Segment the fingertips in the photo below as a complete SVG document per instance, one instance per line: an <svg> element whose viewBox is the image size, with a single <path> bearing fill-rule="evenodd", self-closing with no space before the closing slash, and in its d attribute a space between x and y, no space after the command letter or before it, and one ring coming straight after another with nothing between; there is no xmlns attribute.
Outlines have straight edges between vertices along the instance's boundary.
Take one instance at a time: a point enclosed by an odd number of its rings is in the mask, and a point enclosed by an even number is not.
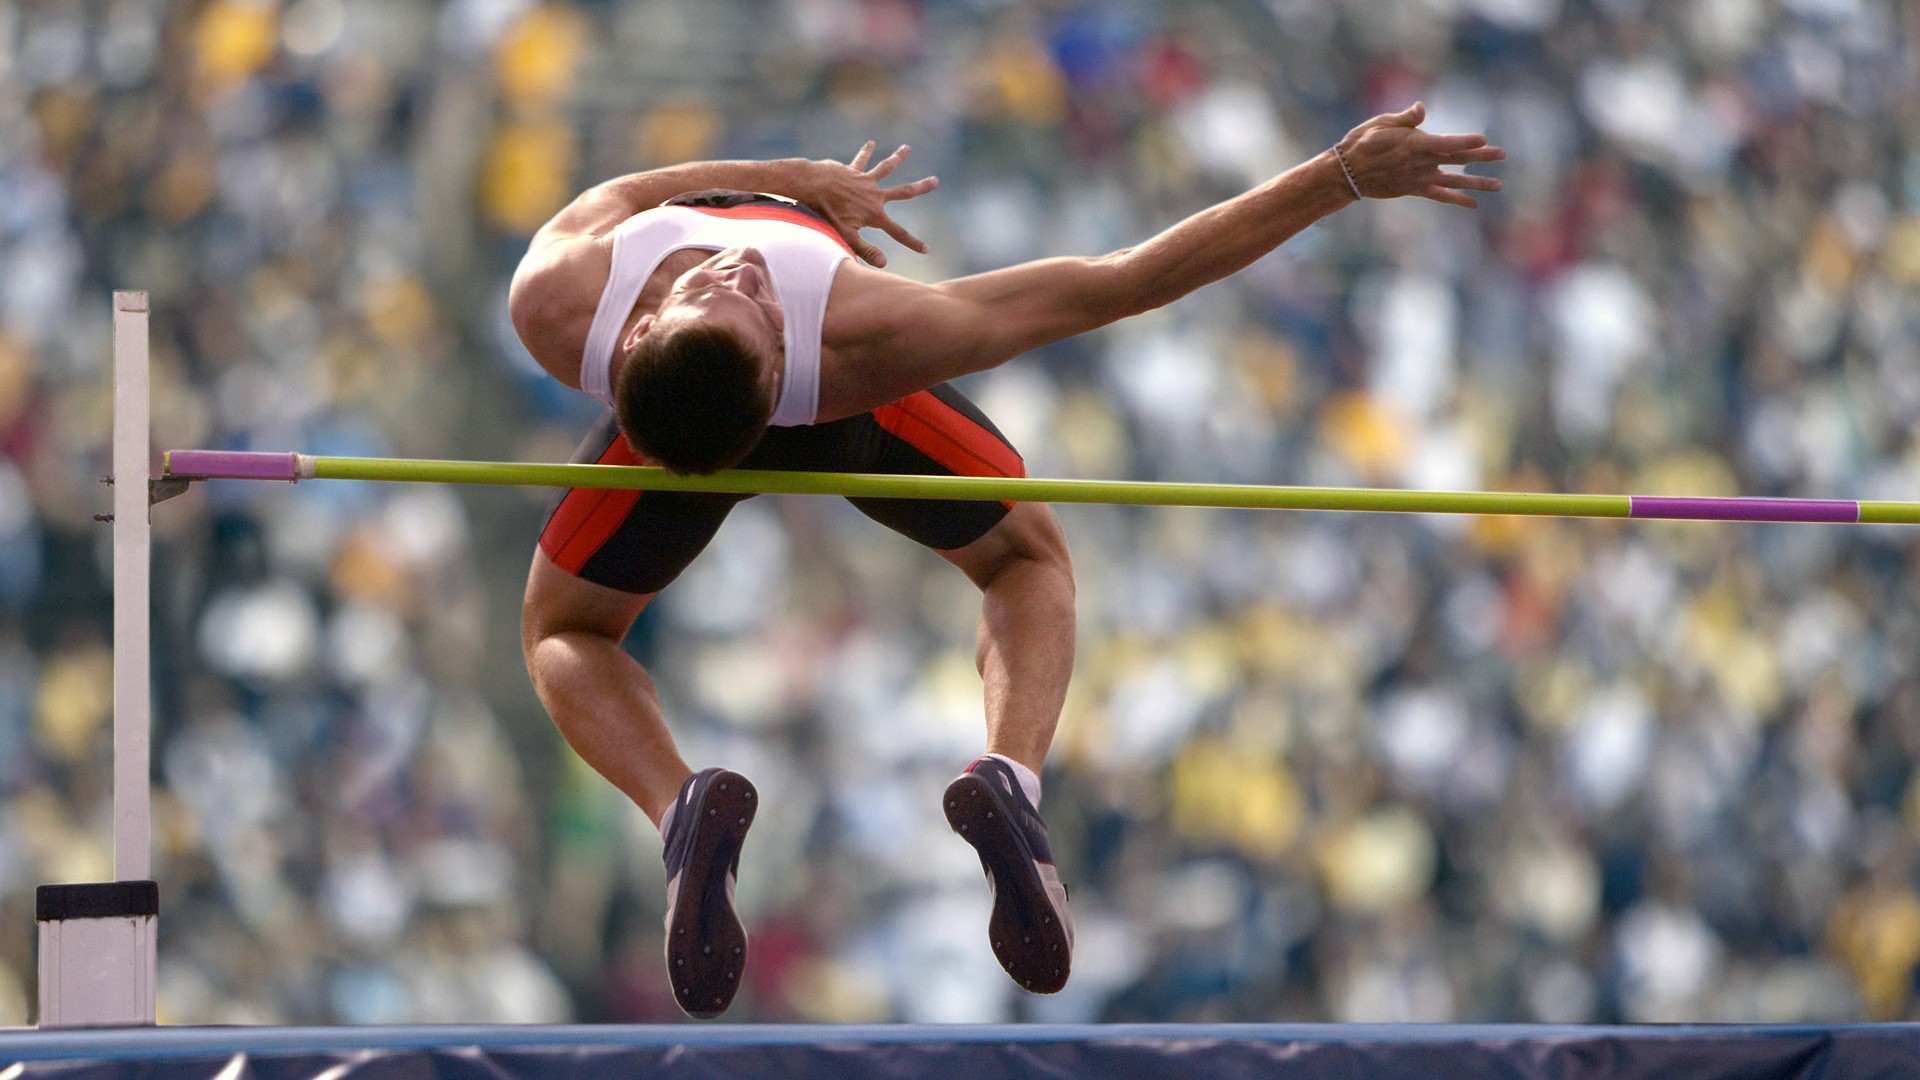
<svg viewBox="0 0 1920 1080"><path fill-rule="evenodd" d="M888 219L881 223L887 234L904 246L920 254L925 254L929 251L927 245L917 237L896 222Z"/></svg>
<svg viewBox="0 0 1920 1080"><path fill-rule="evenodd" d="M937 177L930 177L883 190L882 197L889 202L914 198L932 191L939 186Z"/></svg>

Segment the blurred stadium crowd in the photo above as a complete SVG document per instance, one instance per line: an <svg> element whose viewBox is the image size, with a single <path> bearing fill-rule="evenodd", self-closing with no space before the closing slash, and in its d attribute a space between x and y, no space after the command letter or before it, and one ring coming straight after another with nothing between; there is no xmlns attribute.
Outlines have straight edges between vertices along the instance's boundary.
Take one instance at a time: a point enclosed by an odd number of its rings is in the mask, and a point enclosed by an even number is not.
<svg viewBox="0 0 1920 1080"><path fill-rule="evenodd" d="M1891 0L779 0L0 0L0 1025L32 1018L35 884L111 878L107 529L109 290L152 292L155 445L564 461L594 408L536 372L506 325L504 286L531 230L584 185L619 173L698 157L848 157L866 137L916 148L902 178L938 173L942 190L896 211L934 250L893 267L930 280L1048 254L1107 252L1311 156L1366 116L1425 99L1432 131L1485 131L1511 155L1477 214L1414 201L1350 208L1240 276L1166 310L1021 360L966 385L1044 475L1242 482L1915 499L1920 487L1920 7ZM723 761L755 778L768 802L740 877L756 951L734 1020L1913 1020L1920 914L1920 570L1910 529L1640 524L1074 507L1061 510L1080 576L1080 662L1044 800L1081 931L1074 981L1054 999L1018 994L985 948L986 894L970 850L946 833L936 794L982 745L971 585L837 501L753 500L634 633L695 767ZM652 827L563 748L527 685L517 650L518 592L549 493L319 483L209 486L155 509L155 872L162 885L160 1017L174 1023L676 1020L659 960L663 881Z"/></svg>

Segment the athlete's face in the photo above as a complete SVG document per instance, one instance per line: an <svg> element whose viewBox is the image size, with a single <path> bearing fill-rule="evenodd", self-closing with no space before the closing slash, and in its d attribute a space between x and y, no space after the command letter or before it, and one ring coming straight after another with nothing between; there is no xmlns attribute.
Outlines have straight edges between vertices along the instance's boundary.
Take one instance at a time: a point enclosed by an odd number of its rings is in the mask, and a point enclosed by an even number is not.
<svg viewBox="0 0 1920 1080"><path fill-rule="evenodd" d="M682 320L724 328L763 361L763 384L776 402L784 369L784 319L765 259L756 248L736 247L718 252L678 277L656 314L640 318L625 343L630 351L654 326Z"/></svg>

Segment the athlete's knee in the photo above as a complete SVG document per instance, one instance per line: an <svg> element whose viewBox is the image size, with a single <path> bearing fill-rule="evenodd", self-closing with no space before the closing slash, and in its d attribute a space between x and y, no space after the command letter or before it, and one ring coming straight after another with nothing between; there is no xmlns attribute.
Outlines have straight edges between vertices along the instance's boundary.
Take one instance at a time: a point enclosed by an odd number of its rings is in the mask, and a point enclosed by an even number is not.
<svg viewBox="0 0 1920 1080"><path fill-rule="evenodd" d="M619 643L652 596L627 593L586 582L561 569L543 554L536 554L523 601L521 627L523 655L531 666L542 646L570 636L589 635Z"/></svg>
<svg viewBox="0 0 1920 1080"><path fill-rule="evenodd" d="M543 643L550 641L562 632L546 613L530 603L523 605L521 621L521 641L523 656L530 666Z"/></svg>
<svg viewBox="0 0 1920 1080"><path fill-rule="evenodd" d="M1055 566L1071 577L1071 561L1064 533L1051 507L1045 504L1020 504L1015 510L1025 509L1029 511L1020 528L1021 557Z"/></svg>
<svg viewBox="0 0 1920 1080"><path fill-rule="evenodd" d="M546 665L542 663L541 655L563 647L561 642L573 630L565 621L554 617L556 613L532 602L523 605L521 624L521 641L523 658L529 671L537 676Z"/></svg>
<svg viewBox="0 0 1920 1080"><path fill-rule="evenodd" d="M609 649L619 650L623 635L620 630L576 618L574 613L527 604L523 609L521 635L524 664L536 691L543 700L576 684L582 673L597 664L595 658L607 656Z"/></svg>
<svg viewBox="0 0 1920 1080"><path fill-rule="evenodd" d="M1072 567L1065 537L1050 506L1042 503L1022 503L1015 506L989 536L995 543L981 553L977 566L969 571L983 589L988 587L1003 574L1014 569L1045 572L1071 596L1073 587Z"/></svg>

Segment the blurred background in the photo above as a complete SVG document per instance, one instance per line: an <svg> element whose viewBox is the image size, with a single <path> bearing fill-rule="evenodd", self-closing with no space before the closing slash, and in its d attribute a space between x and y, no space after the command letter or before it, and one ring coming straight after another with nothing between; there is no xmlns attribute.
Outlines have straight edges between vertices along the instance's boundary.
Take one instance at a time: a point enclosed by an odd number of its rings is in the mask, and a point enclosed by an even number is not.
<svg viewBox="0 0 1920 1080"><path fill-rule="evenodd" d="M1049 0L203 0L0 0L0 1025L33 1018L35 884L111 878L108 528L110 290L152 293L155 446L564 461L599 407L539 374L507 326L504 288L532 230L590 182L690 158L849 157L866 138L915 146L900 180L938 173L942 189L895 211L934 251L894 254L893 269L930 281L1044 255L1111 251L1313 155L1369 115L1426 100L1431 131L1484 131L1511 153L1478 213L1412 200L1346 209L1238 277L1158 313L1034 354L964 385L1024 451L1035 476L1912 500L1920 494L1920 7L1891 0ZM1079 661L1043 803L1080 929L1074 980L1052 999L1019 994L988 953L980 868L939 814L938 792L983 744L973 641L978 595L956 572L837 501L765 498L748 502L632 634L695 767L724 762L754 777L766 800L739 882L755 953L731 1020L1823 1021L1913 1019L1920 932L1920 570L1910 529L1687 525L1063 507L1080 583ZM518 600L549 492L327 483L210 485L155 509L155 873L161 884L159 1015L167 1023L676 1021L660 960L664 891L657 833L563 746L529 688L517 647Z"/></svg>

